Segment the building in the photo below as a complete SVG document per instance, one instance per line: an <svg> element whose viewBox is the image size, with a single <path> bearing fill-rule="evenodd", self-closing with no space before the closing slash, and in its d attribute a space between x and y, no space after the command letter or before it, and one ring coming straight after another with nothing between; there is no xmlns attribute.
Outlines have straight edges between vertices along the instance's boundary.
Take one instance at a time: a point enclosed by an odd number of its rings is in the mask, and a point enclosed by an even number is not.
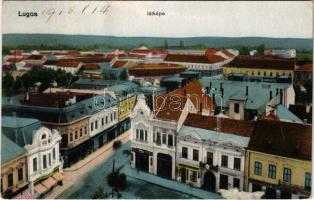
<svg viewBox="0 0 314 200"><path fill-rule="evenodd" d="M102 116L100 119L99 108L106 109L108 107L103 107L101 99L98 103L102 105L95 104L98 96L88 93L76 93L67 91L65 92L27 94L23 97L18 96L5 99L2 104L2 112L7 115L18 114L16 116L38 118L42 123L42 124L52 129L57 129L60 133L62 137L60 147L60 151L64 160L64 167L68 167L107 142L111 141L113 139L130 128L130 122L128 118L112 126L97 134L96 132L104 129L107 125L102 126ZM108 95L108 97L105 97L106 105L115 106L116 104L114 99ZM111 111L116 110L116 108L109 108L105 111ZM93 131L91 126L93 122L98 123L96 128L96 124L93 124ZM117 120L112 120L113 122L109 124L113 124ZM89 121L91 117L93 121ZM97 118L98 122L94 122ZM110 101L107 105L107 100ZM114 119L114 114L111 115ZM115 119L118 119L117 114Z"/></svg>
<svg viewBox="0 0 314 200"><path fill-rule="evenodd" d="M55 70L57 70L59 69L72 74L76 74L80 69L83 65L82 61L69 59L64 59L62 60L52 61L48 61L44 63L44 67L47 68Z"/></svg>
<svg viewBox="0 0 314 200"><path fill-rule="evenodd" d="M221 80L215 79L208 77L203 77L200 81L203 89L205 89L206 93L213 98L215 103L217 106L216 108L221 110L231 118L235 119L246 120L251 120L257 117L263 116L271 110L275 105L280 104L286 107L294 104L295 96L293 85L288 83L276 83L254 82L231 81L227 80Z"/></svg>
<svg viewBox="0 0 314 200"><path fill-rule="evenodd" d="M313 64L309 62L297 62L296 67L295 65L294 75L295 73L294 80L294 84L297 85L302 85L307 82L312 82L312 80Z"/></svg>
<svg viewBox="0 0 314 200"><path fill-rule="evenodd" d="M256 124L247 149L246 158L246 181L245 186L247 191L251 192L258 191L265 191L266 198L275 199L275 198L288 199L307 198L311 195L312 157L312 132L311 134L312 127L308 125L277 121L279 120L262 120L255 123Z"/></svg>
<svg viewBox="0 0 314 200"><path fill-rule="evenodd" d="M61 139L61 137L58 131L54 129L52 130L42 126L38 120L29 118L22 118L3 116L2 119L2 135L4 135L17 145L26 150L27 164L27 179L30 192L33 196L38 197L42 196L62 181L63 176L60 172L62 171L62 160L59 151L59 146Z"/></svg>
<svg viewBox="0 0 314 200"><path fill-rule="evenodd" d="M189 114L180 130L179 130L177 138L177 165L177 180L183 183L187 183L196 187L201 187L206 190L216 192L220 189L229 189L233 187L243 191L244 177L245 149L247 146L254 127L254 122L233 120L233 119L204 116L197 114Z"/></svg>
<svg viewBox="0 0 314 200"><path fill-rule="evenodd" d="M293 80L294 75L295 61L293 60L281 59L269 57L255 56L237 56L234 60L227 64L223 66L223 73L225 77L234 74L242 74L261 77L267 77L274 78L282 76L287 77Z"/></svg>
<svg viewBox="0 0 314 200"><path fill-rule="evenodd" d="M1 133L1 194L2 198L11 198L22 191L26 190L28 186L27 175L27 158L25 148L21 147L12 141L5 135Z"/></svg>
<svg viewBox="0 0 314 200"><path fill-rule="evenodd" d="M36 65L43 65L46 61L47 60L46 56L42 55L33 54L29 56L23 61L29 64Z"/></svg>
<svg viewBox="0 0 314 200"><path fill-rule="evenodd" d="M290 59L295 58L296 56L296 50L294 49L285 49L281 50L279 49L275 49L273 50L266 50L264 51L264 55L268 55L277 56L281 58Z"/></svg>
<svg viewBox="0 0 314 200"><path fill-rule="evenodd" d="M137 103L131 116L132 124L132 159L131 163L132 167L163 177L174 179L176 178L175 165L176 167L176 136L184 121L189 112L204 114L208 115L210 110L214 107L209 97L203 95L201 88L198 81L193 81L185 86L184 88L180 88L167 94L161 94L156 96L154 100L154 108L152 111L146 104L145 98L143 94L139 94Z"/></svg>

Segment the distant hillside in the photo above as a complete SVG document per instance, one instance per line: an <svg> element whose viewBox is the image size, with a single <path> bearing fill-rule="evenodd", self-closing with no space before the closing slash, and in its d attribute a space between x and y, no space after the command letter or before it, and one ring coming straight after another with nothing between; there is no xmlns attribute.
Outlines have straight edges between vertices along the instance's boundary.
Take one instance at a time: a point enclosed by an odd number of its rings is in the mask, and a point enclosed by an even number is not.
<svg viewBox="0 0 314 200"><path fill-rule="evenodd" d="M3 34L3 45L6 46L29 45L46 45L50 46L63 44L64 45L79 46L77 47L94 45L107 46L124 46L135 47L144 44L154 47L159 46L163 46L166 39L169 46L178 46L181 40L183 41L185 46L204 45L207 47L217 47L215 48L223 47L246 46L256 46L264 43L269 48L294 48L300 51L304 50L308 51L312 51L312 39L283 38L274 38L252 37L242 37L238 38L234 37L201 37L179 38L169 38L147 37L125 37L103 36L79 35L46 34Z"/></svg>

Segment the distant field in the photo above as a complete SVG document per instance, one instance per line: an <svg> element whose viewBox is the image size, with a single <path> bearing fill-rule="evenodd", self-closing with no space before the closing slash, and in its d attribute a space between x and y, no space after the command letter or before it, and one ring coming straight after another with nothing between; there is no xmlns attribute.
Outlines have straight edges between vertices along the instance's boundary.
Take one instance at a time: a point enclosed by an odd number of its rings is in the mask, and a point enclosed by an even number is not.
<svg viewBox="0 0 314 200"><path fill-rule="evenodd" d="M309 53L297 53L297 57L296 55L297 60L308 60L312 61L313 59L313 53L311 52Z"/></svg>

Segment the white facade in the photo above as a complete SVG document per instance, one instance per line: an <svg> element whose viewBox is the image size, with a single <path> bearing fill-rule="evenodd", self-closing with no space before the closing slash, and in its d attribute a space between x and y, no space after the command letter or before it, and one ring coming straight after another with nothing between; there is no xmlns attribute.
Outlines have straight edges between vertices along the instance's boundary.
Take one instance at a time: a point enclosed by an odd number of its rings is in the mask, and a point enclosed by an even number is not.
<svg viewBox="0 0 314 200"><path fill-rule="evenodd" d="M206 134L209 130L195 128L191 128L179 133L177 139L177 166L179 166L177 180L182 182L214 191L218 191L225 186L227 190L233 187L239 187L239 191L243 191L245 160L245 145L239 145L237 141L241 139L248 142L248 138L237 136L231 134L221 133L212 130L212 134L221 134L226 137L217 140L217 136L211 138L210 133L206 139L197 132L200 130ZM208 174L212 174L210 179L216 180L208 184L205 179ZM224 186L221 181L224 177L227 181ZM182 170L185 170L185 179L184 181Z"/></svg>
<svg viewBox="0 0 314 200"><path fill-rule="evenodd" d="M61 140L61 136L57 130L51 130L45 127L41 127L41 128L37 130L33 138L32 144L24 146L27 152L28 174L28 178L32 195L34 192L34 181L39 178L46 175L51 174L49 173L53 172L58 166L60 171L62 171L62 165L59 152L59 144Z"/></svg>
<svg viewBox="0 0 314 200"><path fill-rule="evenodd" d="M60 69L63 70L68 73L75 74L79 71L82 66L82 64L81 62L78 66L74 67L57 66L55 65L45 65L42 67L51 69L56 70Z"/></svg>
<svg viewBox="0 0 314 200"><path fill-rule="evenodd" d="M132 145L132 157L131 166L148 172L156 175L163 176L168 178L175 179L176 143L176 133L183 123L190 109L191 110L195 110L195 108L190 100L188 100L178 121L164 120L154 118L154 115L146 104L144 95L138 95L138 101L131 116L132 133L131 137ZM141 160L138 156L141 156Z"/></svg>
<svg viewBox="0 0 314 200"><path fill-rule="evenodd" d="M90 129L89 133L91 134L88 136L92 137L100 133L114 125L118 123L118 109L116 105L111 107L103 109L102 109L98 112L91 115L89 119Z"/></svg>

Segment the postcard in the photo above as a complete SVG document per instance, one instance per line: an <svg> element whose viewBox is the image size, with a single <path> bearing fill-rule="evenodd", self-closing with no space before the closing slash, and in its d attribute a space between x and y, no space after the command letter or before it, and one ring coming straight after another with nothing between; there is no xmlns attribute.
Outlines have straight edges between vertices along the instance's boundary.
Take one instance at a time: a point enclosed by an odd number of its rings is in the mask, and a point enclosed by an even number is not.
<svg viewBox="0 0 314 200"><path fill-rule="evenodd" d="M17 1L2 2L2 9L1 162L1 197L7 199L218 199L294 199L311 197L312 173L313 2L305 1Z"/></svg>

